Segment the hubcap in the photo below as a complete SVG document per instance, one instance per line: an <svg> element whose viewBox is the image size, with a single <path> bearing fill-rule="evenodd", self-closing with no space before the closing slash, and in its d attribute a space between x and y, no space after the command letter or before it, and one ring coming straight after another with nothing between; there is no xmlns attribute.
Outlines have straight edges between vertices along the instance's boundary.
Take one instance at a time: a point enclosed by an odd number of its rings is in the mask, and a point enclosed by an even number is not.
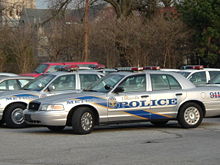
<svg viewBox="0 0 220 165"><path fill-rule="evenodd" d="M12 112L11 117L12 121L16 124L22 124L24 122L23 109L19 108L17 108Z"/></svg>
<svg viewBox="0 0 220 165"><path fill-rule="evenodd" d="M81 124L82 128L86 131L88 131L92 128L93 124L93 118L91 113L87 112L85 112L82 116L81 120Z"/></svg>
<svg viewBox="0 0 220 165"><path fill-rule="evenodd" d="M191 107L187 108L184 114L184 118L186 122L190 125L194 125L198 123L196 122L198 122L200 118L200 114L198 109L195 107Z"/></svg>

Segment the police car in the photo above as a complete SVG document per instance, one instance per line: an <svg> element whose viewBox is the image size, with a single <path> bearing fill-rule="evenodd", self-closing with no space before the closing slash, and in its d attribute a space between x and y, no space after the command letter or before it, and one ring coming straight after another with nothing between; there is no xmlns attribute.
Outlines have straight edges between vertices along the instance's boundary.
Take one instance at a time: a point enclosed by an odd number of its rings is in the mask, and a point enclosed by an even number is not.
<svg viewBox="0 0 220 165"><path fill-rule="evenodd" d="M151 121L154 125L161 125L165 124L170 120L177 120L182 127L187 128L195 128L201 124L203 117L207 117L220 115L220 88L216 87L196 87L181 75L177 73L157 71L140 71L138 72L121 72L109 74L94 84L89 88L80 93L72 93L59 95L35 100L29 103L28 110L25 110L25 121L30 124L39 125L43 125L54 131L60 131L66 127L64 126L72 126L74 133L81 134L86 134L90 133L95 125L114 123Z"/></svg>
<svg viewBox="0 0 220 165"><path fill-rule="evenodd" d="M22 90L2 92L0 94L0 121L1 123L5 122L8 127L15 128L25 127L26 123L24 122L23 111L26 108L28 103L33 100L39 98L54 95L65 93L73 92L77 92L87 87L99 79L104 75L97 72L83 71L79 71L67 72L55 72L41 75L23 87Z"/></svg>
<svg viewBox="0 0 220 165"><path fill-rule="evenodd" d="M190 66L185 66L182 68L183 70L176 71L181 74L186 78L191 81L191 82L197 86L201 86L206 84L215 77L215 76L220 75L220 69L216 68L205 68L201 65L188 65Z"/></svg>

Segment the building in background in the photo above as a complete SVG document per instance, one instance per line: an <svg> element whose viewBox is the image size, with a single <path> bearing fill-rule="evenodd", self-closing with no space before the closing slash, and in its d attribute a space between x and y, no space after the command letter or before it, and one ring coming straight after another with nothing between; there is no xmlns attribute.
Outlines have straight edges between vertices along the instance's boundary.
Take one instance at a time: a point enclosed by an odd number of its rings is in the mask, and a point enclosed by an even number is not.
<svg viewBox="0 0 220 165"><path fill-rule="evenodd" d="M21 17L21 14L24 8L29 8L33 9L36 8L36 4L35 0L0 0L0 24L2 25L6 25L14 26L18 25Z"/></svg>

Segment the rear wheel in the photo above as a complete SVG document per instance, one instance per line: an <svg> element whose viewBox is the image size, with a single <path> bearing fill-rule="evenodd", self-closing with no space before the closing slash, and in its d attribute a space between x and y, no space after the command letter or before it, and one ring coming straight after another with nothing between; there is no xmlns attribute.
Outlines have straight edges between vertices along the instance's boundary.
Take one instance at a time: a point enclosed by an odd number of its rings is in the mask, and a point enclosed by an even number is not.
<svg viewBox="0 0 220 165"><path fill-rule="evenodd" d="M4 120L6 124L7 127L12 128L23 128L27 126L27 125L24 120L24 117L23 112L26 108L26 105L18 103L16 103L11 105L5 109Z"/></svg>
<svg viewBox="0 0 220 165"><path fill-rule="evenodd" d="M91 133L94 127L95 122L95 118L93 113L91 109L88 107L79 107L73 114L72 120L72 124L73 132L77 134L87 134Z"/></svg>
<svg viewBox="0 0 220 165"><path fill-rule="evenodd" d="M48 129L54 132L58 132L62 131L65 127L66 126L47 126Z"/></svg>
<svg viewBox="0 0 220 165"><path fill-rule="evenodd" d="M183 105L180 109L178 115L178 121L180 125L184 128L194 128L198 127L201 123L203 118L203 111L200 105L199 105L195 103L187 103Z"/></svg>

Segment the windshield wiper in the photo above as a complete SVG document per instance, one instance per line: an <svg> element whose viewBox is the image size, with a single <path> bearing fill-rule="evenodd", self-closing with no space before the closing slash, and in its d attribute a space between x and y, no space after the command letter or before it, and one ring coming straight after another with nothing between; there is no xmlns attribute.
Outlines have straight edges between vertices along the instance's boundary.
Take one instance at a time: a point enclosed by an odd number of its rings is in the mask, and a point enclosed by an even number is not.
<svg viewBox="0 0 220 165"><path fill-rule="evenodd" d="M98 92L95 90L87 89L83 89L83 91L92 92Z"/></svg>
<svg viewBox="0 0 220 165"><path fill-rule="evenodd" d="M21 90L30 90L27 88L21 88Z"/></svg>

